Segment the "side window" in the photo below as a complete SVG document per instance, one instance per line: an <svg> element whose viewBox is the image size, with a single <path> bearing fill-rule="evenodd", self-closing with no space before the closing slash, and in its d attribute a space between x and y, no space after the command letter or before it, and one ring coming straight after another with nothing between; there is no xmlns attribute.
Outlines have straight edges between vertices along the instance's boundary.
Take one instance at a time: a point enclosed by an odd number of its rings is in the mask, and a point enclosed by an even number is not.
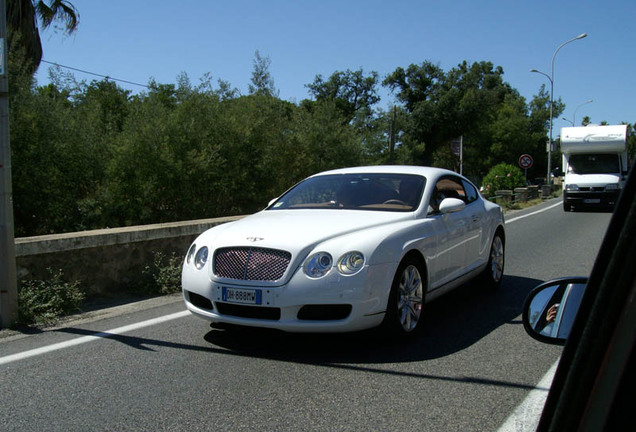
<svg viewBox="0 0 636 432"><path fill-rule="evenodd" d="M462 180L463 185L466 193L466 203L469 204L477 200L478 193L475 187L470 183L464 180Z"/></svg>
<svg viewBox="0 0 636 432"><path fill-rule="evenodd" d="M452 176L447 176L439 179L432 194L430 205L434 211L438 211L442 200L446 198L457 198L462 200L467 203L472 201L468 201L466 190L464 188L462 179Z"/></svg>

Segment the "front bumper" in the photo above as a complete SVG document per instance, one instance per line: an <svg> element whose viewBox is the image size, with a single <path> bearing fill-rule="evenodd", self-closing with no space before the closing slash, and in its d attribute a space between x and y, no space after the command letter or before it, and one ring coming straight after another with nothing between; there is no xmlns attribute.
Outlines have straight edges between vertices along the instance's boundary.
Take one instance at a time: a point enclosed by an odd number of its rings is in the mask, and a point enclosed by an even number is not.
<svg viewBox="0 0 636 432"><path fill-rule="evenodd" d="M609 207L613 207L617 201L621 190L609 191L596 191L589 187L589 190L575 191L564 191L563 199L565 204L569 206L590 206Z"/></svg>
<svg viewBox="0 0 636 432"><path fill-rule="evenodd" d="M383 264L366 267L354 276L343 276L333 270L329 275L319 279L309 279L299 268L286 284L278 286L259 286L251 282L247 284L210 278L208 272L185 268L182 276L183 294L187 309L200 318L216 323L277 329L292 332L344 332L355 331L378 326L382 322L395 269L393 264ZM224 293L224 288L245 290L249 292L258 292L259 305L245 304L229 301Z"/></svg>

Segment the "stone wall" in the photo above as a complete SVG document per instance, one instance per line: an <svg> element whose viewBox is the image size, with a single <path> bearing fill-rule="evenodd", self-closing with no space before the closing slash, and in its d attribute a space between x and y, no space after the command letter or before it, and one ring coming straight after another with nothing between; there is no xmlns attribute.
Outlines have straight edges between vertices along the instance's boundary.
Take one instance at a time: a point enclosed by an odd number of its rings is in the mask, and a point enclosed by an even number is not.
<svg viewBox="0 0 636 432"><path fill-rule="evenodd" d="M184 257L191 242L201 233L211 227L242 218L242 216L222 218L100 230L32 237L16 239L16 263L18 279L46 279L49 275L47 268L57 271L61 269L64 273L64 279L70 282L79 281L89 297L105 296L126 290L130 282L136 278L147 264L152 262L154 253L159 251L170 256L173 252Z"/></svg>
<svg viewBox="0 0 636 432"><path fill-rule="evenodd" d="M540 198L545 199L549 198L551 194L560 189L561 185L544 185L542 186L529 186L522 188L516 188L513 190L499 190L495 191L495 195L489 199L500 204L509 204L521 202L525 202Z"/></svg>

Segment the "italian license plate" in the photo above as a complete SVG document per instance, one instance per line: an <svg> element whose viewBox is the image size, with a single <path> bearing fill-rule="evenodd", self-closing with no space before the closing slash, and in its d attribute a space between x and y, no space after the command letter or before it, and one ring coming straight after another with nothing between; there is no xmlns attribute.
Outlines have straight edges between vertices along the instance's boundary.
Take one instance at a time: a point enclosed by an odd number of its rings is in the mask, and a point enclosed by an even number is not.
<svg viewBox="0 0 636 432"><path fill-rule="evenodd" d="M241 289L225 287L222 287L222 301L232 303L260 305L262 304L262 291L260 290Z"/></svg>
<svg viewBox="0 0 636 432"><path fill-rule="evenodd" d="M602 201L599 199L584 199L583 202L585 204L598 204Z"/></svg>

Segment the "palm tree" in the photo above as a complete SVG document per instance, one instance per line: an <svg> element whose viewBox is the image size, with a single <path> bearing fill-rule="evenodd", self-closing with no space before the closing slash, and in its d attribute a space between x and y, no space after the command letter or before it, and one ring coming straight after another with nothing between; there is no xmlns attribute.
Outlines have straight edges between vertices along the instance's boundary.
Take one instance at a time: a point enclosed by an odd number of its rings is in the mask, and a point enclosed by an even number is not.
<svg viewBox="0 0 636 432"><path fill-rule="evenodd" d="M7 0L7 27L10 46L14 49L21 47L27 57L32 63L32 72L36 71L42 59L42 47L38 27L38 23L43 30L48 28L55 23L61 23L65 34L71 34L76 30L79 24L79 13L71 3L67 0Z"/></svg>

